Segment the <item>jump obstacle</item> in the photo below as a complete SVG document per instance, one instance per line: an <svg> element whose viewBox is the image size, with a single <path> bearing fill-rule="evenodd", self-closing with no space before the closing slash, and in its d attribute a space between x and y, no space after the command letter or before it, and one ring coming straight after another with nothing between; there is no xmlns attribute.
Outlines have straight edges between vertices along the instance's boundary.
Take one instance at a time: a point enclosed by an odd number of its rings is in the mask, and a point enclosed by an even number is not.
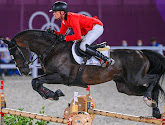
<svg viewBox="0 0 165 125"><path fill-rule="evenodd" d="M107 116L109 117L127 120L140 122L153 124L164 125L165 125L165 105L164 108L164 112L161 119L151 118L145 118L147 117L129 115L118 113L106 111L95 109L96 108L96 104L94 100L92 98L90 94L90 93L85 96L77 96L77 101L75 101L75 97L65 110L64 113L64 118L57 117L53 117L45 115L33 113L22 111L20 111L13 109L6 108L5 103L4 85L4 81L0 81L1 82L1 86L0 88L2 91L2 93L0 93L0 104L1 108L0 117L0 125L5 125L4 120L4 114L8 114L25 117L30 118L47 121L53 122L66 124L69 125L76 125L82 123L85 125L92 125L92 121L94 120L96 114L97 115Z"/></svg>

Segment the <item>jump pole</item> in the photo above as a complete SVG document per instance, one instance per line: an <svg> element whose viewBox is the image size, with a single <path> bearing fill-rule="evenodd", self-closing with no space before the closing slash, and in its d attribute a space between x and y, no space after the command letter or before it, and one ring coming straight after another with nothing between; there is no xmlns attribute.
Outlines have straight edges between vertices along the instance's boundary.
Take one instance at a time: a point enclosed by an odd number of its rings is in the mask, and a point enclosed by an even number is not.
<svg viewBox="0 0 165 125"><path fill-rule="evenodd" d="M4 108L0 111L5 114L9 114L13 115L18 116L29 118L41 120L53 122L67 124L68 123L68 119L57 117L53 117L45 115L33 113L22 111L16 110L14 109ZM1 125L4 125L4 123L2 124L1 122Z"/></svg>
<svg viewBox="0 0 165 125"><path fill-rule="evenodd" d="M88 113L90 114L94 114L99 115L111 117L121 119L133 121L146 123L155 124L161 125L165 125L164 120L165 119L156 119L148 118L140 116L136 116L124 114L112 112L106 111L95 109L88 109Z"/></svg>
<svg viewBox="0 0 165 125"><path fill-rule="evenodd" d="M66 124L68 123L68 119L57 117L53 117L41 114L27 112L25 111L21 111L13 109L5 108L6 107L5 105L5 101L4 86L4 81L1 81L0 79L0 90L3 92L0 92L0 102L1 110L0 115L1 113L0 118L0 125L5 125L4 120L4 114L9 114L17 116L19 116L23 117L36 119L41 120L53 122Z"/></svg>
<svg viewBox="0 0 165 125"><path fill-rule="evenodd" d="M79 124L80 119L83 122L88 122L88 125L92 125L92 119L88 113L82 111L78 111L77 107L76 110L71 112L68 116L68 118L53 117L41 114L34 113L23 111L16 110L14 109L6 108L5 98L4 89L4 81L1 81L0 79L0 90L2 90L2 92L0 92L0 107L1 105L0 114L0 125L5 125L4 118L4 114L8 114L18 116L29 118L41 120L53 122L66 124L69 125L75 125ZM72 110L74 107L73 105ZM89 101L91 101L90 99Z"/></svg>
<svg viewBox="0 0 165 125"><path fill-rule="evenodd" d="M5 101L4 96L5 98L4 89L4 82L2 81L0 81L1 85L0 88L2 91L2 93L0 93L0 104L1 108L0 117L0 125L5 125L4 122L4 114L9 114L19 116L36 119L40 120L49 121L53 122L66 124L71 125L76 125L77 117L77 115L82 118L82 119L86 117L86 115L82 115L78 113L78 114L75 114L77 111L80 112L77 107L76 109L77 110L68 114L69 120L66 118L53 117L41 114L32 113L23 111L21 111L13 109L5 108ZM165 105L164 108L164 112L161 119L142 117L144 116L136 116L124 114L113 112L106 111L95 109L94 108L91 104L92 104L92 99L90 93L86 95L86 101L85 112L87 112L92 115L98 115L107 116L109 117L121 119L133 121L146 123L162 125L165 125ZM83 104L81 101L78 103ZM74 107L74 106L70 108L73 109ZM70 122L69 118L70 119L72 119ZM71 123L72 121L73 123L73 124ZM91 121L90 122L91 124Z"/></svg>
<svg viewBox="0 0 165 125"><path fill-rule="evenodd" d="M124 114L120 113L113 112L101 110L90 108L91 99L86 98L87 107L87 111L86 112L90 113L88 114L97 115L107 116L109 117L121 119L133 121L146 123L155 124L161 125L165 125L165 105L164 108L164 113L162 114L162 118L160 119L153 118L149 118L141 116L137 116ZM90 94L90 86L89 88L89 96Z"/></svg>

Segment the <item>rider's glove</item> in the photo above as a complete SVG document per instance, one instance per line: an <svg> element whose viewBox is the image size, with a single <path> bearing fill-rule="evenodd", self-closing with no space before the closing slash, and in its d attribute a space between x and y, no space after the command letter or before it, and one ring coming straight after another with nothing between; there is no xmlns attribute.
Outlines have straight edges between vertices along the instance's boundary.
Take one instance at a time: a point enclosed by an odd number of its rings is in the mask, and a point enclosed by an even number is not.
<svg viewBox="0 0 165 125"><path fill-rule="evenodd" d="M64 41L65 40L65 36L61 34L58 35L58 40L60 41Z"/></svg>
<svg viewBox="0 0 165 125"><path fill-rule="evenodd" d="M53 30L50 28L49 28L45 31L52 34L54 34L54 30Z"/></svg>

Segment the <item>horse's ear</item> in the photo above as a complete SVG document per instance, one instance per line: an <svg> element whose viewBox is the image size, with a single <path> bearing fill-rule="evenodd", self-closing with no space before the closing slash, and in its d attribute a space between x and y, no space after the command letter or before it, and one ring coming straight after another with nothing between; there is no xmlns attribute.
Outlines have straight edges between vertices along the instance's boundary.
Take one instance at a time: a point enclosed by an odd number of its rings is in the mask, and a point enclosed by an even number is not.
<svg viewBox="0 0 165 125"><path fill-rule="evenodd" d="M3 38L0 38L0 40L1 40L8 45L11 44L10 41L7 40Z"/></svg>

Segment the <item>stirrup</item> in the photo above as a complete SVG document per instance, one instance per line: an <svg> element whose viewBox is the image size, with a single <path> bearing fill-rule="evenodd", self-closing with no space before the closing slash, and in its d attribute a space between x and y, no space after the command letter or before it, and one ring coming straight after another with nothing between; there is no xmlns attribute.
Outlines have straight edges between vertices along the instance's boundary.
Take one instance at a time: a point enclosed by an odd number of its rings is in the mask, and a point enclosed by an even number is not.
<svg viewBox="0 0 165 125"><path fill-rule="evenodd" d="M105 67L105 68L109 66L110 64L110 60L108 58L106 62L101 59L100 58L101 67Z"/></svg>
<svg viewBox="0 0 165 125"><path fill-rule="evenodd" d="M109 60L108 58L106 62L104 62L101 58L100 61L101 66L106 68L107 67L110 65L112 65L116 62L111 58Z"/></svg>

